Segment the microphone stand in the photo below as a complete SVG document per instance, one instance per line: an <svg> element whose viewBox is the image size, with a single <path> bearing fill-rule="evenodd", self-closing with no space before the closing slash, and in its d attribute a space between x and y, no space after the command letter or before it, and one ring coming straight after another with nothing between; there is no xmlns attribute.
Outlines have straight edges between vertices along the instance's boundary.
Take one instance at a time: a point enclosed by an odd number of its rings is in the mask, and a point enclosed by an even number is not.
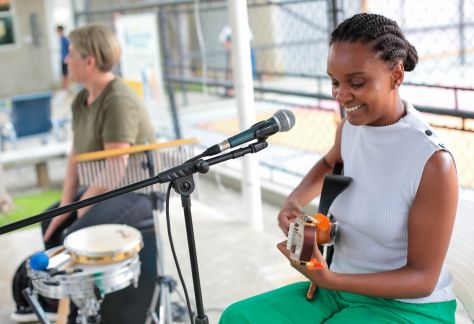
<svg viewBox="0 0 474 324"><path fill-rule="evenodd" d="M210 166L232 159L238 158L250 153L255 153L264 149L269 145L266 141L267 137L266 131L262 131L257 134L258 141L250 144L246 147L233 150L233 151L204 160L202 158L195 160L192 159L180 165L160 173L156 176L86 199L64 206L56 208L34 216L0 227L0 235L39 222L103 201L135 190L159 183L163 183L172 182L173 189L181 196L181 202L184 213L192 273L197 313L195 320L195 324L209 324L208 319L204 312L197 259L197 255L192 222L191 205L191 201L190 197L195 187L194 180L192 175L199 172L203 174L208 172Z"/></svg>

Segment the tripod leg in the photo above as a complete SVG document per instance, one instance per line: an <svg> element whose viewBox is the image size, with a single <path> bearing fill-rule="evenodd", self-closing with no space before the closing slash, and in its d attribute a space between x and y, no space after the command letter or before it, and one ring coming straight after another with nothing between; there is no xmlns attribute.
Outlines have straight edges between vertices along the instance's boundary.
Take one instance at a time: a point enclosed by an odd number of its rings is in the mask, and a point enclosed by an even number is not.
<svg viewBox="0 0 474 324"><path fill-rule="evenodd" d="M169 324L173 323L173 318L172 305L171 301L170 296L176 284L172 278L168 276L158 277L157 282L156 281L150 308L149 308L148 314L145 324L149 324L153 321L154 323L165 324ZM159 316L157 316L156 311L156 306L159 301Z"/></svg>
<svg viewBox="0 0 474 324"><path fill-rule="evenodd" d="M161 228L159 225L159 219L160 213L157 207L153 211L155 238L157 252L157 256L156 260L157 264L157 272L158 278L155 282L155 287L145 323L149 324L153 321L155 323L165 324L172 323L171 301L169 297L170 291L170 287L167 285L166 280L163 280L164 272L164 251L162 241ZM159 301L159 322L156 312L156 308Z"/></svg>
<svg viewBox="0 0 474 324"><path fill-rule="evenodd" d="M149 310L148 311L146 319L145 324L149 324L153 323L158 324L159 322L156 312L156 306L161 289L161 288L155 281L155 285L153 293L152 299Z"/></svg>
<svg viewBox="0 0 474 324"><path fill-rule="evenodd" d="M39 320L42 324L50 324L50 322L47 318L45 313L37 298L37 296L29 286L22 291L23 296L24 296L28 303L33 309Z"/></svg>
<svg viewBox="0 0 474 324"><path fill-rule="evenodd" d="M171 324L172 322L172 315L170 298L170 288L167 284L165 279L165 283L160 284L160 307L159 311L160 317L160 323L167 324Z"/></svg>

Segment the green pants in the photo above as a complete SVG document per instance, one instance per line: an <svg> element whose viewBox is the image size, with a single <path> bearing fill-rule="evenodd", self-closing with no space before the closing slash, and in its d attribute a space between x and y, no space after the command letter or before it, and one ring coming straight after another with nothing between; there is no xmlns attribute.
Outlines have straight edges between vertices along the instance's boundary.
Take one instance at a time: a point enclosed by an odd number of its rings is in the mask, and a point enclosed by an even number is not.
<svg viewBox="0 0 474 324"><path fill-rule="evenodd" d="M219 324L243 324L247 323L256 324L300 323L304 324L319 323L344 324L365 323L414 323L418 324L425 323L455 323L456 300L445 302L421 304L413 304L387 299L369 297L362 295L344 292L339 292L318 288L312 301L307 301L305 297L309 282L300 282L247 299L231 305L225 310L220 319Z"/></svg>

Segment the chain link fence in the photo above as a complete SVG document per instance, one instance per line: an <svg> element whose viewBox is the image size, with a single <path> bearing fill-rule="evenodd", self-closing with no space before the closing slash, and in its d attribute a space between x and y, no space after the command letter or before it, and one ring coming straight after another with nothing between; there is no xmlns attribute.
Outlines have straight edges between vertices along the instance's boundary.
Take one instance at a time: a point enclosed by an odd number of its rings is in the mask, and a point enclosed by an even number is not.
<svg viewBox="0 0 474 324"><path fill-rule="evenodd" d="M340 119L339 107L331 98L331 85L326 73L326 64L329 36L336 23L359 12L369 12L382 14L397 21L410 42L417 48L420 60L416 70L406 74L405 84L400 89L402 97L409 99L417 108L424 112L429 120L439 131L456 157L461 187L474 188L474 171L469 167L473 160L474 136L474 0L392 0L388 1L366 0L279 0L270 1L248 1L249 29L251 41L251 57L258 116L264 118L277 108L288 108L295 112L298 123L290 133L272 136L270 148L261 157L269 177L284 178L283 182L288 183L286 176L292 176L296 182L332 144L336 124ZM179 112L181 119L188 106L210 105L209 121L200 121L198 126L223 137L238 131L236 110L229 116L223 115L218 103L233 97L232 80L232 58L230 50L232 35L228 24L227 1L186 1L182 0L153 3L146 1L118 1L76 1L76 23L99 22L113 27L113 17L117 14L131 14L143 12L156 12L162 37L161 48L168 94L173 93L171 108ZM211 138L204 146L215 144Z"/></svg>

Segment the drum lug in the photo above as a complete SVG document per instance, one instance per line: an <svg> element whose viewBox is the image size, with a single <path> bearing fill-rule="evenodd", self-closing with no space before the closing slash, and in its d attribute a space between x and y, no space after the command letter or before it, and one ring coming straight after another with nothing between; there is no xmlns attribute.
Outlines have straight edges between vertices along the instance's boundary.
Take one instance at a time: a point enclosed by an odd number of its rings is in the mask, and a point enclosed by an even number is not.
<svg viewBox="0 0 474 324"><path fill-rule="evenodd" d="M50 286L59 286L60 284L60 282L58 281L43 281L44 284Z"/></svg>
<svg viewBox="0 0 474 324"><path fill-rule="evenodd" d="M101 302L103 298L103 296L100 290L97 285L94 285L94 294L97 301Z"/></svg>
<svg viewBox="0 0 474 324"><path fill-rule="evenodd" d="M100 312L99 314L100 309L100 305L103 299L96 300L98 299L91 298L86 300L80 299L82 300L73 300L74 303L79 307L78 312L78 317L77 319L78 323L88 323L95 324L100 323L101 319Z"/></svg>

